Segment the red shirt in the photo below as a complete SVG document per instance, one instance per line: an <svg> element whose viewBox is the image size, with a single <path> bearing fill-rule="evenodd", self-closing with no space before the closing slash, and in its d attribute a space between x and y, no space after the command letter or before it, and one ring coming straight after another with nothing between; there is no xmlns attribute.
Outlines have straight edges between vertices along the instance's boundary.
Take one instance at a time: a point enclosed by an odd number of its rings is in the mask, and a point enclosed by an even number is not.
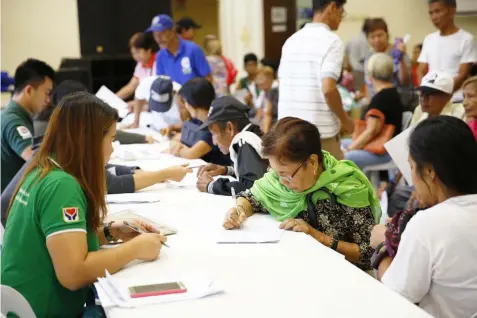
<svg viewBox="0 0 477 318"><path fill-rule="evenodd" d="M143 64L139 62L137 63L133 76L139 79L140 82L143 78L149 77L155 75L155 64L156 54L158 53L154 53L151 57L147 64Z"/></svg>
<svg viewBox="0 0 477 318"><path fill-rule="evenodd" d="M473 119L475 120L472 120L469 124L470 127L477 141L477 119Z"/></svg>

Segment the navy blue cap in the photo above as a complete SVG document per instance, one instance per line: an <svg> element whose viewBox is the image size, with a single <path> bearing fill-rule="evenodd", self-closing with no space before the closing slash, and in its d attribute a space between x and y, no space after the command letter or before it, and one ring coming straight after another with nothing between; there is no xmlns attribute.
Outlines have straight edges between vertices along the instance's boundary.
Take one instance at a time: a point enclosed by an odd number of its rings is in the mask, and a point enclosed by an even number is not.
<svg viewBox="0 0 477 318"><path fill-rule="evenodd" d="M188 17L184 17L180 19L176 22L176 24L177 26L182 27L187 29L192 28L197 29L201 28L201 25L197 24L192 18Z"/></svg>
<svg viewBox="0 0 477 318"><path fill-rule="evenodd" d="M246 105L241 102L237 99L231 96L225 96L215 99L212 103L209 111L208 120L202 125L201 125L200 129L207 129L209 125L221 121L228 121L236 119L247 119L250 108Z"/></svg>
<svg viewBox="0 0 477 318"><path fill-rule="evenodd" d="M149 106L151 111L163 113L169 111L172 105L173 95L173 85L172 80L168 77L160 76L152 83L150 91Z"/></svg>
<svg viewBox="0 0 477 318"><path fill-rule="evenodd" d="M145 32L161 32L166 30L171 29L174 27L174 23L171 17L167 15L163 14L160 14L155 16L152 20L151 25Z"/></svg>

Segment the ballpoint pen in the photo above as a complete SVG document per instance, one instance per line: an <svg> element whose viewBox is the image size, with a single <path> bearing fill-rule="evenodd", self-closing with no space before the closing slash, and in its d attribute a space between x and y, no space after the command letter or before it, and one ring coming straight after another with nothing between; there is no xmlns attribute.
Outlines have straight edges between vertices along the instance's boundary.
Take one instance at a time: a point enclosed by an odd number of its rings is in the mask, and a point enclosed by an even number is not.
<svg viewBox="0 0 477 318"><path fill-rule="evenodd" d="M231 191L233 201L234 199L236 210L238 221L240 220L240 215L237 203L237 199L235 190L232 186ZM241 228L241 223L240 226Z"/></svg>

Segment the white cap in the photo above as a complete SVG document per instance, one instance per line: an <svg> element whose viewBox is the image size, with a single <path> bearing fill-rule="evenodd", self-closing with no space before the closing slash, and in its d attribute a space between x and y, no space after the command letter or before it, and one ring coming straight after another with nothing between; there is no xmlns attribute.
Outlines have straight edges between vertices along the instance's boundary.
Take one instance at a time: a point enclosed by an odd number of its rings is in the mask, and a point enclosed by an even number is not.
<svg viewBox="0 0 477 318"><path fill-rule="evenodd" d="M420 85L419 90L424 93L432 93L436 91L442 92L451 95L453 94L454 85L454 81L453 77L449 74L444 72L429 72L422 80Z"/></svg>

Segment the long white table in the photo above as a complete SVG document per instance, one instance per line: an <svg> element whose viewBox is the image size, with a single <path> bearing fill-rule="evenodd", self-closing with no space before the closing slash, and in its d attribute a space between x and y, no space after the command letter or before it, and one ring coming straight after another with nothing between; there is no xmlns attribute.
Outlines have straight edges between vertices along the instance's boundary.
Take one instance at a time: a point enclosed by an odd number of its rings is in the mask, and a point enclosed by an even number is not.
<svg viewBox="0 0 477 318"><path fill-rule="evenodd" d="M278 244L236 244L230 245L216 244L216 237L221 228L225 213L233 205L232 198L199 193L194 187L176 188L162 184L145 189L158 194L160 202L152 204L124 205L110 205L110 213L131 209L140 215L159 223L165 223L176 228L179 234L169 237L168 244L170 248L164 247L158 260L147 263L134 262L113 276L124 286L149 284L183 273L200 273L206 275L224 290L223 294L208 297L201 299L128 309L115 307L106 309L107 317L169 317L302 317L431 317L426 313L351 264L340 255L323 246L307 235L300 233L286 232ZM246 221L245 227L275 227L279 224L266 215L256 215ZM159 169L171 164L171 160L148 160L124 163L137 165L146 170ZM116 158L115 163L123 163Z"/></svg>

